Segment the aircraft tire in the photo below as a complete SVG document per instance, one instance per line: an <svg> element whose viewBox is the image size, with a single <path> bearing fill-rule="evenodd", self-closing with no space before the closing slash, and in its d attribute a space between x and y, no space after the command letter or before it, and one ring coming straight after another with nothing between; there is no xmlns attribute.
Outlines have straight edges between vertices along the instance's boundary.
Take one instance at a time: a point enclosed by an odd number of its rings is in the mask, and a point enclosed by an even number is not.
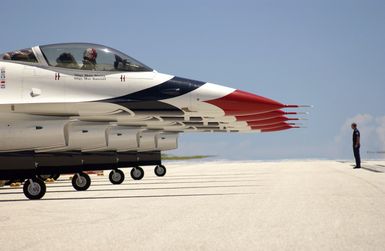
<svg viewBox="0 0 385 251"><path fill-rule="evenodd" d="M120 184L124 181L125 177L124 173L122 173L124 172L118 169L115 170L112 170L109 175L109 179L111 183L117 185L115 184Z"/></svg>
<svg viewBox="0 0 385 251"><path fill-rule="evenodd" d="M45 195L46 191L46 187L45 182L38 178L31 178L33 179L29 179L24 183L23 188L24 195L29 199L32 200L36 200L40 199Z"/></svg>
<svg viewBox="0 0 385 251"><path fill-rule="evenodd" d="M161 165L157 165L154 170L154 172L156 176L161 177L165 176L166 172L167 171L165 166Z"/></svg>
<svg viewBox="0 0 385 251"><path fill-rule="evenodd" d="M82 173L75 174L72 178L72 185L75 189L75 190L79 191L83 191L87 190L90 186L91 184L91 180L88 174L84 173L80 172Z"/></svg>
<svg viewBox="0 0 385 251"><path fill-rule="evenodd" d="M144 176L144 170L140 167L135 167L131 170L130 174L132 178L132 179L137 180L141 180Z"/></svg>

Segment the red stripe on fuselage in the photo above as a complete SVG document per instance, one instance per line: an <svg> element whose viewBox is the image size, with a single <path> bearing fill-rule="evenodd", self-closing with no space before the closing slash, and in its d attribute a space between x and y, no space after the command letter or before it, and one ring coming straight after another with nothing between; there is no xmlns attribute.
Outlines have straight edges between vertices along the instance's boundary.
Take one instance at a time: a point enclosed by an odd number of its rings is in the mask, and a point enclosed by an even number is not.
<svg viewBox="0 0 385 251"><path fill-rule="evenodd" d="M259 130L265 130L278 127L292 126L288 123L284 122L280 122L278 123L277 123L269 125L264 125L258 126L260 125L253 125L249 126L254 130L254 129Z"/></svg>
<svg viewBox="0 0 385 251"><path fill-rule="evenodd" d="M278 117L269 119L253 121L247 121L247 124L250 126L264 126L273 125L282 122L292 120L299 120L296 118L289 118L285 116L280 116L282 117Z"/></svg>
<svg viewBox="0 0 385 251"><path fill-rule="evenodd" d="M286 106L276 101L260 96L250 93L238 90L237 90L223 97L218 99L205 101L206 102L216 106L222 109L225 113L225 115L248 115L253 114L264 113L277 110Z"/></svg>
<svg viewBox="0 0 385 251"><path fill-rule="evenodd" d="M271 112L256 114L240 116L236 116L237 121L253 121L269 119L280 117L284 115L294 115L298 113L294 112L285 112L281 110L280 110L271 111Z"/></svg>
<svg viewBox="0 0 385 251"><path fill-rule="evenodd" d="M278 127L267 129L262 129L261 132L271 132L280 131L287 130L292 128L296 128L292 126L280 126L282 127Z"/></svg>

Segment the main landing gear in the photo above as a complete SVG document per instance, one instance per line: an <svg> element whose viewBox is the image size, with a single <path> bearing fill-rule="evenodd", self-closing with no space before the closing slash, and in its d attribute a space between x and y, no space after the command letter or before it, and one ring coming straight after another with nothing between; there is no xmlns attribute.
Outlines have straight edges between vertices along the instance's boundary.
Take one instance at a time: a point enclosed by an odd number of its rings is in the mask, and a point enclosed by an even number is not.
<svg viewBox="0 0 385 251"><path fill-rule="evenodd" d="M131 177L135 180L141 180L144 176L144 170L140 167L134 167L131 171ZM155 175L159 177L161 177L165 176L166 172L166 167L162 165L157 165L154 170Z"/></svg>
<svg viewBox="0 0 385 251"><path fill-rule="evenodd" d="M141 180L144 176L144 170L140 167L135 167L131 170L130 174L132 178L132 179L137 180Z"/></svg>
<svg viewBox="0 0 385 251"><path fill-rule="evenodd" d="M40 179L35 177L36 178L29 179L24 183L23 187L23 191L25 195L28 199L35 200L40 199L45 195L46 191L46 186L44 182Z"/></svg>
<svg viewBox="0 0 385 251"><path fill-rule="evenodd" d="M162 165L157 165L154 170L154 172L158 177L162 177L165 176L166 172L166 167Z"/></svg>
<svg viewBox="0 0 385 251"><path fill-rule="evenodd" d="M91 184L91 180L88 174L80 172L81 173L76 173L72 178L72 186L78 191L83 191L87 190L90 186Z"/></svg>
<svg viewBox="0 0 385 251"><path fill-rule="evenodd" d="M113 169L109 174L109 179L112 184L122 184L125 178L124 172L118 169ZM140 167L133 167L130 173L132 179L137 180L141 180L144 176L144 170ZM154 172L156 176L161 177L165 176L166 172L166 167L162 165L157 165L154 170Z"/></svg>
<svg viewBox="0 0 385 251"><path fill-rule="evenodd" d="M41 199L45 195L46 191L46 185L43 179L51 178L56 179L59 177L59 174L55 175L41 175L26 180L23 186L23 191L26 197L33 200ZM76 191L84 191L89 188L91 184L91 180L88 174L81 172L75 174L72 178L72 185ZM125 178L124 172L118 169L113 169L109 175L109 179L112 184L122 184ZM138 166L133 168L130 173L133 180L141 180L144 176L144 169ZM165 176L166 172L166 167L162 165L157 165L154 170L155 176L161 177Z"/></svg>
<svg viewBox="0 0 385 251"><path fill-rule="evenodd" d="M124 181L125 177L124 173L122 173L124 172L118 169L114 169L116 170L112 170L109 175L109 179L112 184L120 184Z"/></svg>

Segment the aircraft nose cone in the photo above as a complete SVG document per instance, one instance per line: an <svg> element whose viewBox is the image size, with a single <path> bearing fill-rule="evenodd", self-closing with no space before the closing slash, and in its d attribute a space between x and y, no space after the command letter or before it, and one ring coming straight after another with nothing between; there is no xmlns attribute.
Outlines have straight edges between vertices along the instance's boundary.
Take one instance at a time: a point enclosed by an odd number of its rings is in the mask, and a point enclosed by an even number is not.
<svg viewBox="0 0 385 251"><path fill-rule="evenodd" d="M245 115L263 113L272 111L280 109L286 106L273 100L260 96L250 93L239 90L235 90L235 91L221 98L207 101L206 102L219 107L224 111L226 115Z"/></svg>

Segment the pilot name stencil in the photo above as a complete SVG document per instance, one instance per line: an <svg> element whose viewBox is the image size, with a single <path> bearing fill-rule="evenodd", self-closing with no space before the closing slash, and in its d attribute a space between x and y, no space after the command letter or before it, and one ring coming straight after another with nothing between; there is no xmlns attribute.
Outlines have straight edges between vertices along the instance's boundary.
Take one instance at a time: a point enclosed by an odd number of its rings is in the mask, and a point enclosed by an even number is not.
<svg viewBox="0 0 385 251"><path fill-rule="evenodd" d="M1 89L5 89L6 85L6 78L5 71L5 67L2 67L0 70L0 87Z"/></svg>
<svg viewBox="0 0 385 251"><path fill-rule="evenodd" d="M75 74L74 76L74 80L106 80L106 76L101 74Z"/></svg>

